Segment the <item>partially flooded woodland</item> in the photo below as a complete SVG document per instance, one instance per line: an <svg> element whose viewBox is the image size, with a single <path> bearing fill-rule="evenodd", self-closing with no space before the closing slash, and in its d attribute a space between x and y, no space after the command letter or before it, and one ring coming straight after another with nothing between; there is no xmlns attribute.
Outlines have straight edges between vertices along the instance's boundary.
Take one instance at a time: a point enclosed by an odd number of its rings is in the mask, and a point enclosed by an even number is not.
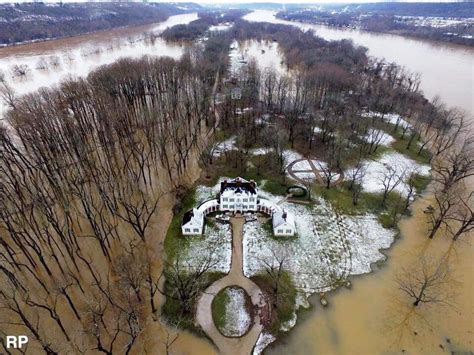
<svg viewBox="0 0 474 355"><path fill-rule="evenodd" d="M23 353L33 354L94 353L121 354L170 353L181 340L180 353L210 353L216 349L196 320L198 299L211 284L223 277L224 268L212 271L213 266L228 261L213 253L219 248L200 236L185 236L180 233L184 214L211 194L223 178L241 176L262 188L260 197L269 197L295 211L296 219L307 219L307 228L282 241L267 235L272 227L261 215L250 220L253 230L241 218L239 248L233 248L230 225L218 226L216 215L204 221L229 249L239 250L238 275L259 281L267 317L256 338L265 333L271 341L246 344L257 354L272 342L271 352L305 351L298 335L310 339L315 327L311 322L284 338L299 318L297 294L308 307L314 294L325 307L329 292L351 286L352 276L371 272L374 263L386 260L380 249L391 247L401 221L401 237L417 223L416 235L407 248L423 240L423 257L402 258L407 267L399 274L390 273L390 285L410 314L429 305L436 311L451 300L451 292L438 286L447 284L450 259L434 252L431 264L428 245L464 243L473 231L472 178L474 174L473 135L468 116L458 109L446 107L439 98L426 99L420 89L420 76L402 67L368 55L366 48L355 46L350 40L326 41L314 33L279 24L246 22L233 12L221 23L219 11L190 23L166 30L168 42L179 40L183 50L180 60L149 55L138 59L124 58L97 68L81 78L64 78L59 84L20 96L0 71L0 97L8 108L0 125L0 353L14 354L5 344L6 335L27 333L31 340ZM247 242L248 233L263 237L253 244L264 244L270 240L302 253L318 244L329 253L315 252L306 261L318 266L298 284L286 265L302 255L252 255L243 251L260 247ZM263 54L270 50L279 55L264 68L257 58L244 58L246 45ZM244 275L243 265L265 257L274 257L258 275ZM186 260L184 250L202 241L204 258ZM343 222L368 217L361 234L349 229ZM337 264L343 251L353 263L338 274ZM253 316L260 312L245 296L241 301ZM370 234L389 243L382 248L365 237ZM312 241L299 250L291 248L305 236ZM330 250L340 242L343 228L348 235L340 249ZM287 349L278 339L299 340ZM310 282L318 277L327 282L312 288ZM368 170L375 166L383 168L380 177ZM291 195L294 185L308 196ZM406 351L400 340L391 350ZM368 304L371 291L358 296ZM225 311L226 296L221 296L221 312ZM331 327L320 332L327 341ZM226 29L210 33L210 25ZM400 171L397 159L408 163ZM321 349L336 349L320 341ZM387 350L387 344L382 342L375 348ZM317 172L319 181L307 177ZM28 80L27 74L14 80Z"/></svg>
<svg viewBox="0 0 474 355"><path fill-rule="evenodd" d="M1 273L2 335L18 327L26 327L36 340L35 345L48 353L83 352L91 348L106 353L139 353L146 343L134 344L152 318L158 316L157 292L159 275L160 206L177 187L187 179L190 156L196 152L204 133L212 124L209 96L214 82L203 79L196 67L186 60L144 58L140 60L122 60L110 66L98 69L85 79L63 82L58 89L44 89L14 102L1 132L1 190ZM154 225L155 236L151 231L152 220Z"/></svg>

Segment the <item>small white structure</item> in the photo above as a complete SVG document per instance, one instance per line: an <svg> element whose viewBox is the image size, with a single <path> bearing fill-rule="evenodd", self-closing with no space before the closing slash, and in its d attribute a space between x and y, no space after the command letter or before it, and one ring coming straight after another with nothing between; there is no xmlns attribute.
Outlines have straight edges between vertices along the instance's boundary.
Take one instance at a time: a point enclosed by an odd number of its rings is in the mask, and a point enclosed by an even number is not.
<svg viewBox="0 0 474 355"><path fill-rule="evenodd" d="M186 212L183 218L182 227L182 235L198 235L203 233L203 217L201 212L198 209L194 208L191 210Z"/></svg>
<svg viewBox="0 0 474 355"><path fill-rule="evenodd" d="M255 212L262 212L272 217L273 231L275 236L294 236L296 229L294 219L292 215L281 209L281 207L267 200L258 198L258 190L255 182L246 180L240 177L221 182L219 197L206 201L197 207L184 213L181 229L183 235L200 235L204 233L204 217L210 213L219 211L236 213Z"/></svg>
<svg viewBox="0 0 474 355"><path fill-rule="evenodd" d="M242 89L240 87L236 87L231 90L231 95L230 95L232 100L240 100L242 97Z"/></svg>
<svg viewBox="0 0 474 355"><path fill-rule="evenodd" d="M256 212L258 199L257 192L257 187L255 181L248 181L242 178L238 177L230 180L225 180L221 183L220 194L220 211L229 211L242 213L245 212Z"/></svg>
<svg viewBox="0 0 474 355"><path fill-rule="evenodd" d="M182 235L198 235L203 234L204 230L204 218L208 213L219 211L219 204L217 199L213 199L206 201L197 207L188 211L184 214L181 228L182 228Z"/></svg>
<svg viewBox="0 0 474 355"><path fill-rule="evenodd" d="M272 218L273 232L275 236L294 236L295 232L295 223L293 215L289 214L283 210L278 210L273 214Z"/></svg>

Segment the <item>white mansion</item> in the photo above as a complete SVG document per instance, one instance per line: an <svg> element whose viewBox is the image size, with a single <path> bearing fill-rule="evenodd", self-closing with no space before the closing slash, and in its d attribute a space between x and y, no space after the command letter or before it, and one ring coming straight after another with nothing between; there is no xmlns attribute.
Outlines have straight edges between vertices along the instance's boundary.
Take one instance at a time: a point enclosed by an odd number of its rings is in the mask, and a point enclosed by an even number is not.
<svg viewBox="0 0 474 355"><path fill-rule="evenodd" d="M270 215L272 218L273 232L275 236L293 236L295 233L295 224L293 216L285 211L279 206L274 204L267 200L258 198L258 191L256 183L237 177L237 178L221 182L220 191L218 198L206 201L197 207L185 213L182 224L182 235L198 235L204 233L204 217L208 214L216 211L241 213L250 212L261 212Z"/></svg>

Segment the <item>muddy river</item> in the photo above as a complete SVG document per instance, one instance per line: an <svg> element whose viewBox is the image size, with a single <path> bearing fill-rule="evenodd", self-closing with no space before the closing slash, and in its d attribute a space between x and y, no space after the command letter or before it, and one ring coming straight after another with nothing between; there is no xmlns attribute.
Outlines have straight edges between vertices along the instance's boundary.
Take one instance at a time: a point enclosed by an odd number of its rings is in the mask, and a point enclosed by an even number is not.
<svg viewBox="0 0 474 355"><path fill-rule="evenodd" d="M183 52L183 47L167 43L160 38L152 38L152 35L157 35L165 29L178 24L186 24L198 18L196 13L172 16L164 22L151 25L117 29L110 31L105 31L74 37L9 47L0 49L0 76L3 72L8 83L19 95L31 92L41 87L55 85L68 76L85 76L91 71L99 66L111 63L122 57L138 58L144 55L164 55L179 59ZM15 65L23 66L27 69L25 75L18 76L13 73ZM0 116L2 115L6 106L0 102Z"/></svg>
<svg viewBox="0 0 474 355"><path fill-rule="evenodd" d="M270 354L393 354L399 353L426 354L473 351L474 289L474 250L471 240L472 234L453 244L449 238L444 238L441 234L431 241L427 238L427 220L423 210L429 202L426 197L413 204L413 216L402 221L400 225L400 237L386 253L388 260L375 268L373 273L353 278L353 289L339 289L330 296L330 305L327 309L320 306L318 297L312 297L313 308L301 315L295 328L289 334L266 351ZM329 27L278 20L271 11L255 11L245 17L250 21L261 21L294 25L306 30L311 29L318 35L328 40L348 38L360 45L367 47L370 55L398 63L421 75L421 87L427 97L431 98L437 95L448 105L462 108L474 121L474 49L406 38L399 36L369 33L361 31L336 29ZM449 306L423 305L414 312L398 287L396 280L414 263L423 256L436 262L444 261L449 264L452 276L451 285L454 296ZM474 186L472 178L466 188L471 191Z"/></svg>
<svg viewBox="0 0 474 355"><path fill-rule="evenodd" d="M432 242L426 238L427 222L422 210L429 202L421 198L413 205L414 215L401 222L401 236L387 252L388 260L375 268L373 273L353 278L353 289L341 289L328 296L329 306L322 309L316 296L312 298L313 308L301 314L296 327L287 335L266 351L271 354L393 354L404 352L412 354L430 354L454 351L473 351L473 305L474 269L473 246L467 235L454 244L439 234ZM0 49L0 70L4 72L10 85L20 94L30 92L42 86L52 86L68 75L78 76L85 75L97 66L110 63L121 57L138 57L142 55L165 55L179 58L184 48L168 44L158 38L151 42L146 33L158 33L168 26L189 22L197 18L197 14L186 14L171 17L163 23L132 28L127 28L64 39ZM277 20L272 12L256 11L246 16L247 20L285 23L315 29L318 34L328 39L350 38L356 43L367 47L370 54L401 64L421 74L421 86L428 98L438 94L446 104L460 107L473 116L474 88L474 50L394 36L373 34L357 31L341 30ZM452 288L456 293L451 306L423 305L415 312L405 306L409 301L403 298L394 279L407 267L423 255L428 255L435 260L448 262L453 273ZM184 332L173 346L173 352L179 354L213 354L216 350L208 341ZM15 64L27 64L28 70L24 78L13 77L10 72ZM5 108L0 105L0 116ZM249 55L254 51L250 45Z"/></svg>
<svg viewBox="0 0 474 355"><path fill-rule="evenodd" d="M314 30L316 34L328 40L352 39L355 44L367 47L369 55L385 59L390 62L395 62L413 72L421 74L421 88L429 99L438 94L446 104L462 108L472 116L474 115L474 49L466 47L422 40L405 38L401 36L373 33L356 30L340 29L318 25L306 24L282 20L275 18L275 12L263 10L257 10L243 17L249 21L279 23L293 25L306 30Z"/></svg>

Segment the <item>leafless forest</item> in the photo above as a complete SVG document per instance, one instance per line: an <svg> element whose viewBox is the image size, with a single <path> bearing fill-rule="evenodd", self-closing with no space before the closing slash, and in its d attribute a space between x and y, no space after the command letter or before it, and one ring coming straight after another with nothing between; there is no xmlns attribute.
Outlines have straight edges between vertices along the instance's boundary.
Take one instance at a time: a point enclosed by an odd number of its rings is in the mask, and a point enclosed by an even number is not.
<svg viewBox="0 0 474 355"><path fill-rule="evenodd" d="M134 345L153 315L157 312L157 244L157 238L149 234L150 222L154 218L158 230L160 223L157 209L161 200L185 179L188 161L210 122L209 96L211 87L201 78L197 69L186 58L179 63L169 59L144 59L136 61L123 60L94 72L85 80L64 82L59 89L46 89L16 101L8 116L8 125L1 128L1 245L0 249L2 334L19 327L26 328L45 352L50 354L73 351L82 353L92 349L107 353L139 351Z"/></svg>
<svg viewBox="0 0 474 355"><path fill-rule="evenodd" d="M239 23L227 33L209 39L204 48L193 48L180 60L144 58L137 60L124 59L93 72L85 79L64 81L58 88L47 89L19 98L2 82L1 94L11 107L0 129L0 322L0 339L11 332L27 332L35 341L29 345L31 353L86 353L92 350L107 353L142 353L150 336L148 328L158 318L162 257L160 247L167 224L162 213L170 212L176 194L183 189L198 161L203 170L212 169L213 132L215 127L236 132L249 148L258 141L264 146L273 149L276 173L281 174L286 170L282 150L285 145L318 152L328 163L325 173L329 188L333 174L349 166L359 166L362 159L376 152L381 138L375 132L368 142L359 139L383 123L383 116L391 112L401 113L412 126L412 130L398 121L395 126L406 138L407 151L415 140L424 140L418 154L428 147L437 187L429 234L431 239L440 228L449 224L455 240L472 228L472 202L458 191L461 183L474 174L472 139L468 136L466 120L461 112L446 108L436 100L428 102L418 90L419 78L396 65L368 59L364 49L354 47L349 41L327 42L313 35L283 26ZM227 51L233 38L278 41L289 73L281 76L272 70L260 71L252 61L238 75L243 94L239 105L227 98L216 104L215 90L223 90ZM361 166L350 180L355 205L364 171ZM232 158L236 167L245 173L248 151L244 150ZM403 177L386 175L386 196ZM262 129L256 118L268 113L276 124ZM246 107L254 107L247 116L237 117L236 112ZM164 348L169 349L170 336L159 338ZM365 111L379 111L380 117L362 116ZM320 138L314 139L315 126L322 128ZM178 273L173 282L182 282Z"/></svg>

